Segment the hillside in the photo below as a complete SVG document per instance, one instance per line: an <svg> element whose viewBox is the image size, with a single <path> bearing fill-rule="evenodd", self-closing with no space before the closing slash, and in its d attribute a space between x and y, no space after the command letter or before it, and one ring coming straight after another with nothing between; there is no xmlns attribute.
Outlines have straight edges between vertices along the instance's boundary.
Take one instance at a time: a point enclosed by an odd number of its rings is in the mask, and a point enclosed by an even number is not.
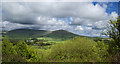
<svg viewBox="0 0 120 64"><path fill-rule="evenodd" d="M17 30L12 30L7 32L6 35L6 37L11 38L21 39L30 38L35 38L43 36L51 32L49 31L41 30L27 29L15 29Z"/></svg>
<svg viewBox="0 0 120 64"><path fill-rule="evenodd" d="M77 35L72 33L64 30L55 30L57 31L53 31L53 32L46 35L45 34L46 37L59 38L67 39L72 38L76 36L79 36Z"/></svg>
<svg viewBox="0 0 120 64"><path fill-rule="evenodd" d="M77 35L72 33L64 30L51 31L41 30L27 29L15 29L17 30L12 30L7 32L6 34L6 38L7 37L11 39L20 39L33 38L44 37L57 38L62 38L67 39L68 38L72 38L76 36L79 36Z"/></svg>

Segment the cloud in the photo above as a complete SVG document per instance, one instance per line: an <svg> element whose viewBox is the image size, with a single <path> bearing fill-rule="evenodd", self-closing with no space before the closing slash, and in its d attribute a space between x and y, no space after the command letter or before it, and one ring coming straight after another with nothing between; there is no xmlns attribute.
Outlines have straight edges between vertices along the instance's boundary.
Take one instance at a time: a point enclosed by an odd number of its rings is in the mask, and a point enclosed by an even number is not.
<svg viewBox="0 0 120 64"><path fill-rule="evenodd" d="M93 3L89 2L57 2L59 3L53 2L35 2L37 3L31 2L33 3L29 2L4 2L2 7L2 11L3 27L4 29L9 30L21 28L29 28L33 29L48 30L59 30L61 29L69 31L77 34L88 35L100 35L100 32L102 32L102 29L105 29L108 22L111 18L112 16L114 19L119 15L115 12L111 12L113 13L109 14L106 12L107 5L105 4L102 5L104 6L100 6L100 4L93 5ZM68 20L69 19L71 20Z"/></svg>
<svg viewBox="0 0 120 64"><path fill-rule="evenodd" d="M74 3L64 3L60 2L62 3L5 3L1 4L4 6L2 8L4 13L3 14L3 20L8 21L19 23L30 24L38 23L36 19L37 17L41 16L45 16L53 18L53 17L58 18L76 17L83 18L90 20L92 20L96 21L102 19L104 19L106 17L107 13L105 12L105 8L104 8L99 5L98 4L94 6L92 3L85 3L87 2L81 3L80 2L76 3L72 2Z"/></svg>
<svg viewBox="0 0 120 64"><path fill-rule="evenodd" d="M8 21L4 21L3 20L2 25L3 30L11 30L15 29L24 28L35 27L37 25L28 25L16 23L12 23Z"/></svg>
<svg viewBox="0 0 120 64"><path fill-rule="evenodd" d="M37 24L46 25L64 25L65 23L65 21L61 20L57 20L57 18L44 17L42 17L40 16L36 18L37 23L36 21Z"/></svg>
<svg viewBox="0 0 120 64"><path fill-rule="evenodd" d="M18 1L14 0L4 0L1 2L119 2L120 0L16 0Z"/></svg>
<svg viewBox="0 0 120 64"><path fill-rule="evenodd" d="M80 26L78 26L74 29L77 30L82 30L84 29Z"/></svg>

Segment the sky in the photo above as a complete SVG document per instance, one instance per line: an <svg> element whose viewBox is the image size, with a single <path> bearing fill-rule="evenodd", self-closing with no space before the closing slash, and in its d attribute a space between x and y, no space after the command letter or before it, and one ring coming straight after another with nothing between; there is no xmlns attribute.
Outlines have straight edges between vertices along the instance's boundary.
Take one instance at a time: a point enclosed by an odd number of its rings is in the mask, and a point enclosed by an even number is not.
<svg viewBox="0 0 120 64"><path fill-rule="evenodd" d="M59 30L66 30L73 33L80 35L89 36L105 36L100 34L105 31L107 28L108 21L111 19L116 20L116 19L118 15L118 2L2 2L2 6L0 6L2 8L1 13L2 11L2 29L5 30L11 30L23 28L35 29L42 30L52 30L50 31Z"/></svg>

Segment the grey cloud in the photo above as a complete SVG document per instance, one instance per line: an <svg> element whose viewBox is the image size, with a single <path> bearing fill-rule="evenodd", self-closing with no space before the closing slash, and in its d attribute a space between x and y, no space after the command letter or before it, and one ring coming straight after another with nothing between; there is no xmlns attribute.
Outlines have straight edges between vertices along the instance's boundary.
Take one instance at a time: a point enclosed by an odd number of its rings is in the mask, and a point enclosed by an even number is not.
<svg viewBox="0 0 120 64"><path fill-rule="evenodd" d="M77 34L90 35L100 35L101 30L103 30L100 28L105 28L106 25L111 16L116 17L117 15L117 13L113 12L112 14L108 15L106 12L106 8L104 7L99 6L99 4L95 5L91 4L93 3L83 2L85 3L81 2L74 3L72 2L62 2L60 3L50 2L32 3L34 2L30 3L16 2L13 3L9 2L7 3L3 3L2 9L3 23L4 23L3 26L4 29L9 30L21 28L29 28L33 29L48 30L57 30L61 29L69 31ZM67 19L67 18L70 17L70 24L66 23L68 22ZM60 20L62 19L57 20L57 18L65 18L66 20ZM97 28L100 30L95 29L93 28Z"/></svg>
<svg viewBox="0 0 120 64"><path fill-rule="evenodd" d="M42 2L36 3L19 3L13 2L15 3L11 3L7 2L9 3L5 3L1 4L4 6L2 8L4 12L3 15L3 20L14 22L19 23L25 23L32 24L37 23L36 18L40 16L44 16L54 18L52 17L59 18L73 17L86 18L84 19L97 20L103 19L105 18L107 13L105 12L105 8L102 7L98 5L98 4L94 6L93 4L89 2L90 3L86 2L82 3L83 2L62 2L58 3L46 2L42 3L44 2L40 3Z"/></svg>

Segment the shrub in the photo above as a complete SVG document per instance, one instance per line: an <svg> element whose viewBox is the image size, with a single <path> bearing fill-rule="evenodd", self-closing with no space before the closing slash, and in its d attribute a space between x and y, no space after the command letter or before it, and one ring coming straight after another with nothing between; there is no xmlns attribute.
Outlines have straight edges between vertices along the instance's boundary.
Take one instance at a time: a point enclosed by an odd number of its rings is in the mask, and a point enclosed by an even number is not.
<svg viewBox="0 0 120 64"><path fill-rule="evenodd" d="M5 62L12 62L10 61L14 62L12 61L17 62L27 62L25 61L31 62L35 62L40 61L41 57L42 54L37 52L37 50L33 49L33 48L28 46L24 41L24 40L19 41L16 45L12 46L14 45L6 38L4 38L2 44L2 61Z"/></svg>
<svg viewBox="0 0 120 64"><path fill-rule="evenodd" d="M106 62L106 61L110 61L109 56L108 49L109 51L109 45L104 43L104 40L100 41L98 41L96 46L98 50L98 53L101 59Z"/></svg>
<svg viewBox="0 0 120 64"><path fill-rule="evenodd" d="M114 61L118 60L116 61L120 61L119 58L120 60L120 16L118 16L116 20L111 19L109 22L108 26L108 30L107 28L106 33L103 33L110 38L111 38L111 40L109 44L109 54L113 56L111 57L115 57L116 60Z"/></svg>
<svg viewBox="0 0 120 64"><path fill-rule="evenodd" d="M37 50L33 49L33 47L29 47L28 50L28 52L26 58L27 62L36 62L40 61L41 57L42 56L39 56L43 54L38 54Z"/></svg>
<svg viewBox="0 0 120 64"><path fill-rule="evenodd" d="M63 43L56 44L51 48L51 52L49 56L49 60L52 61L61 61L72 62L70 61L77 62L92 62L99 61L103 61L101 57L101 54L99 54L100 50L98 46L97 48L97 43L95 41L85 38L76 37L76 38L71 39L73 40L68 40ZM102 54L104 54L103 52ZM104 51L105 53L105 50Z"/></svg>
<svg viewBox="0 0 120 64"><path fill-rule="evenodd" d="M18 53L23 57L25 57L27 55L28 49L27 47L29 46L22 40L18 42L16 46L15 44L16 47L15 48L17 52Z"/></svg>
<svg viewBox="0 0 120 64"><path fill-rule="evenodd" d="M110 39L109 43L109 47L108 52L109 52L110 60L116 62L120 61L120 52L119 51L120 49L118 45L116 45L116 41L114 39Z"/></svg>
<svg viewBox="0 0 120 64"><path fill-rule="evenodd" d="M16 46L15 44L15 48L16 50L18 55L22 56L23 59L25 59L25 61L30 62L36 62L40 60L40 56L39 58L37 51L31 47L30 47L26 44L27 43L23 41L25 40L21 40L21 42L20 40Z"/></svg>
<svg viewBox="0 0 120 64"><path fill-rule="evenodd" d="M13 61L11 62L16 61L25 61L25 59L23 59L21 55L19 55L15 49L15 48L11 42L6 38L4 38L2 42L2 61L5 62L9 62Z"/></svg>

